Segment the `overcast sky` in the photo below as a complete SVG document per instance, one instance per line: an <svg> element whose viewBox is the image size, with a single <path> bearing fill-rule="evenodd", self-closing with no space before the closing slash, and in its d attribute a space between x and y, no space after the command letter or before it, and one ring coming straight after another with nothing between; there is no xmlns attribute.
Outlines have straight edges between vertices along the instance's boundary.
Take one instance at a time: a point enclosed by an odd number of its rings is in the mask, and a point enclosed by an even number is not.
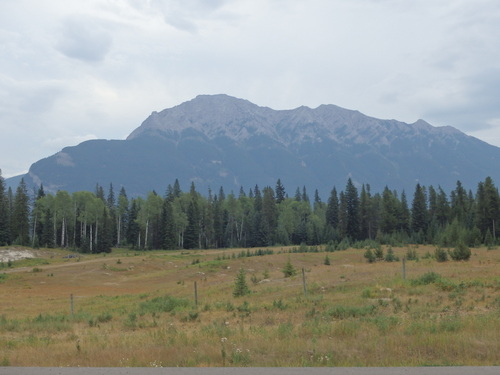
<svg viewBox="0 0 500 375"><path fill-rule="evenodd" d="M26 172L33 162L88 139L123 139L151 113L180 104L200 94L227 94L275 109L291 109L303 105L314 108L322 104L334 104L375 117L412 123L421 118L436 126L450 125L496 146L500 146L500 2L496 0L134 0L0 0L0 167L4 178Z"/></svg>

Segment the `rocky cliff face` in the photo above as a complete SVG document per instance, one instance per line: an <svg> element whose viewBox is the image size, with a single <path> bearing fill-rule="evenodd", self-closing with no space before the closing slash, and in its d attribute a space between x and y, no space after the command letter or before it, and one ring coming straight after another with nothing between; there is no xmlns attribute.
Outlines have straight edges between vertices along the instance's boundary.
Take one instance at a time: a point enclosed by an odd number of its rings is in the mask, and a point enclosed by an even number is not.
<svg viewBox="0 0 500 375"><path fill-rule="evenodd" d="M47 189L82 190L94 190L96 183L106 186L111 182L115 187L124 186L130 195L142 195L152 190L162 193L168 184L178 178L183 188L188 189L192 180L200 192L206 192L208 188L216 191L221 185L228 191L238 191L241 185L247 190L257 184L274 186L279 177L291 195L297 187L305 186L312 192L316 187L325 198L334 185L343 190L347 178L351 177L356 183L369 183L374 191L380 191L386 186L412 193L416 183L453 188L459 179L467 188L473 188L488 175L499 181L500 149L462 133L451 127L434 127L422 120L409 124L393 120L381 120L332 105L323 105L314 109L303 107L291 110L275 110L225 95L203 95L175 107L152 113L125 141L88 141L33 164L27 178L34 183L43 183Z"/></svg>

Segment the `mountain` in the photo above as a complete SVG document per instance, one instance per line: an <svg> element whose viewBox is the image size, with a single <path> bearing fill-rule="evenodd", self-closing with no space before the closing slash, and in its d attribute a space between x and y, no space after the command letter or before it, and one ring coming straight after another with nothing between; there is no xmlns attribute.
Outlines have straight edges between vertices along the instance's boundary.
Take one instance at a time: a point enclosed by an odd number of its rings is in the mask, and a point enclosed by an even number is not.
<svg viewBox="0 0 500 375"><path fill-rule="evenodd" d="M225 95L201 95L192 100L159 112L154 112L124 140L95 140L84 142L74 147L67 147L55 155L34 163L25 178L28 184L43 184L47 191L68 190L94 190L97 183L106 188L111 182L117 190L123 185L130 196L144 195L153 189L162 195L168 185L178 179L184 191L194 182L199 192L216 191L222 186L226 192L238 192L242 185L246 192L257 184L261 187L275 185L279 177L290 195L294 195L296 188L305 186L311 194L317 187L322 197L327 197L333 186L340 190L344 189L348 176L357 184L370 184L372 191L380 191L386 186L412 194L416 184L440 186L448 191L454 188L458 179L467 188L473 188L488 175L499 182L500 149L463 133L452 127L434 127L422 120L409 124L394 120L382 120L332 105L322 105L314 109L303 106L292 110L275 110Z"/></svg>

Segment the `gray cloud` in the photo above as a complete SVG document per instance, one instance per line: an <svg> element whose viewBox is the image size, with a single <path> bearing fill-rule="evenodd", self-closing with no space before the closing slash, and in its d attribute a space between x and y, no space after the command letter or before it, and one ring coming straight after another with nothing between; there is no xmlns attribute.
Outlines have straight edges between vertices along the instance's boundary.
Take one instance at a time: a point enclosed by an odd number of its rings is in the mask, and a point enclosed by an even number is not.
<svg viewBox="0 0 500 375"><path fill-rule="evenodd" d="M72 143L89 137L124 138L153 111L176 105L199 94L225 93L247 99L257 104L282 109L331 103L378 117L413 122L421 117L435 125L451 125L500 146L500 64L500 10L496 0L454 0L411 2L396 0L212 0L96 0L84 2L18 0L14 2L0 2L0 162L5 177L27 169L32 162L59 151L65 142ZM30 150L20 154L19 149Z"/></svg>
<svg viewBox="0 0 500 375"><path fill-rule="evenodd" d="M61 31L60 39L56 47L60 52L69 57L87 62L98 62L103 60L110 50L112 45L112 39L110 34L102 25L98 19L82 16L72 16L64 20Z"/></svg>

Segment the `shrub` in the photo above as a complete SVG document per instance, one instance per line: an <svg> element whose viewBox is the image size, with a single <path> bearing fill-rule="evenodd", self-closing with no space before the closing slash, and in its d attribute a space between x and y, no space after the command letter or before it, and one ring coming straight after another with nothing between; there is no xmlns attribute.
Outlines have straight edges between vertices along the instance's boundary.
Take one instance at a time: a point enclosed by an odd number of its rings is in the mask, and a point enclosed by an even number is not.
<svg viewBox="0 0 500 375"><path fill-rule="evenodd" d="M446 251L440 247L437 247L435 250L435 259L439 262L443 262L448 261L448 255Z"/></svg>
<svg viewBox="0 0 500 375"><path fill-rule="evenodd" d="M411 284L415 286L422 285L426 285L434 283L436 283L442 280L441 276L438 274L434 272L430 271L411 281Z"/></svg>
<svg viewBox="0 0 500 375"><path fill-rule="evenodd" d="M324 265L328 265L332 264L330 263L330 259L327 254L324 259Z"/></svg>
<svg viewBox="0 0 500 375"><path fill-rule="evenodd" d="M166 296L157 297L145 302L141 303L140 308L141 312L148 313L152 313L171 312L178 308L184 308L190 305L188 299L178 298L174 297L166 295Z"/></svg>
<svg viewBox="0 0 500 375"><path fill-rule="evenodd" d="M452 259L456 261L465 260L469 260L471 253L470 249L462 242L460 242L454 250L450 252L450 255Z"/></svg>
<svg viewBox="0 0 500 375"><path fill-rule="evenodd" d="M368 263L374 263L376 261L376 257L372 250L371 249L367 249L364 254L364 256L367 260Z"/></svg>
<svg viewBox="0 0 500 375"><path fill-rule="evenodd" d="M418 257L416 250L408 247L406 255L406 259L410 261L418 261L419 258Z"/></svg>
<svg viewBox="0 0 500 375"><path fill-rule="evenodd" d="M394 262L399 261L399 258L395 255L393 250L391 249L393 248L389 248L386 255L385 260L387 262Z"/></svg>

